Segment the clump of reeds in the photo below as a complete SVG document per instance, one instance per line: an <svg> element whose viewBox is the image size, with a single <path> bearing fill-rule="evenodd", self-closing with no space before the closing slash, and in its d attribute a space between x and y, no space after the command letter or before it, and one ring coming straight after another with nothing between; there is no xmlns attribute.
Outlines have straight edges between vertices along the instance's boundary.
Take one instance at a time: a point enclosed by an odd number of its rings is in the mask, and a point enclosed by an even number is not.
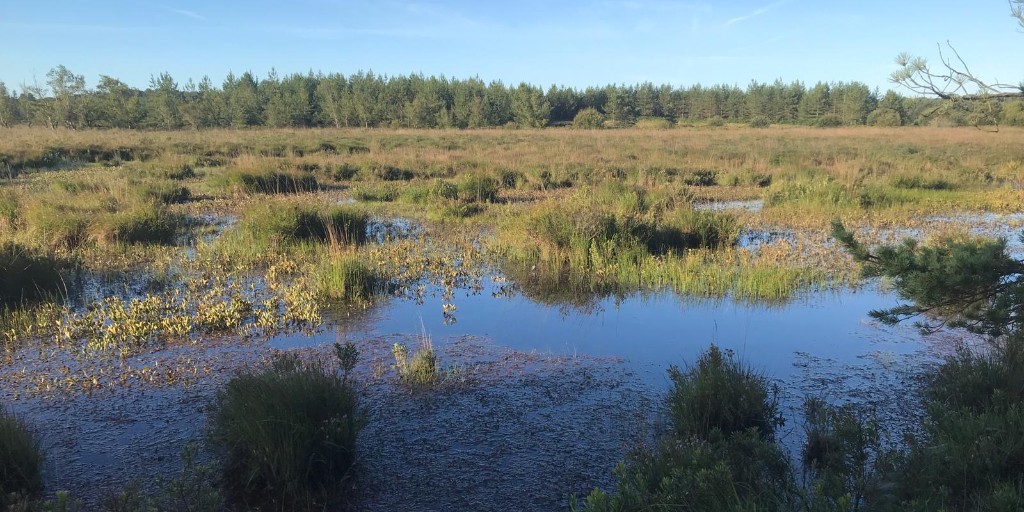
<svg viewBox="0 0 1024 512"><path fill-rule="evenodd" d="M395 359L395 368L402 382L413 386L424 387L432 386L439 381L441 370L438 358L429 336L424 332L419 336L420 346L413 354L406 345L398 343L393 344L393 355Z"/></svg>
<svg viewBox="0 0 1024 512"><path fill-rule="evenodd" d="M384 292L386 288L386 282L360 255L349 253L331 255L328 259L316 266L312 278L315 283L318 295L328 299L350 301L368 301Z"/></svg>
<svg viewBox="0 0 1024 512"><path fill-rule="evenodd" d="M42 467L43 463L43 455L38 438L23 421L0 406L0 509L7 510L8 505L23 500L32 499L40 495L43 489Z"/></svg>
<svg viewBox="0 0 1024 512"><path fill-rule="evenodd" d="M340 206L329 207L312 205L293 201L271 201L257 204L247 209L237 229L250 238L266 242L287 243L305 242L324 243L341 246L356 246L366 242L366 233L369 217L366 213L350 207Z"/></svg>
<svg viewBox="0 0 1024 512"><path fill-rule="evenodd" d="M282 510L318 508L350 500L351 486L344 485L351 476L356 457L357 435L365 423L365 416L359 405L358 394L349 381L319 363L301 361L295 355L283 355L268 369L240 374L231 379L219 393L209 417L209 442L220 455L224 490L232 501L243 507Z"/></svg>

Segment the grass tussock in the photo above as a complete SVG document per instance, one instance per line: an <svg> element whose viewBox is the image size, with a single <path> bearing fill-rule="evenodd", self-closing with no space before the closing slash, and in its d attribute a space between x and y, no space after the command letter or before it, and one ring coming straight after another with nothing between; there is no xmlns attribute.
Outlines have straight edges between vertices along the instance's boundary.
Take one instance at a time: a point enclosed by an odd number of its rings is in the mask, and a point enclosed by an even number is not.
<svg viewBox="0 0 1024 512"><path fill-rule="evenodd" d="M386 279L363 259L360 255L353 253L334 254L319 264L314 270L313 279L316 284L317 294L329 300L351 302L367 302L381 295L386 291L388 283Z"/></svg>
<svg viewBox="0 0 1024 512"><path fill-rule="evenodd" d="M244 211L238 225L217 240L213 247L215 251L229 260L244 261L271 261L277 255L291 247L306 248L303 252L309 252L313 247L326 244L334 248L355 247L366 243L369 215L352 207L311 205L305 202L289 200L273 200L254 204Z"/></svg>
<svg viewBox="0 0 1024 512"><path fill-rule="evenodd" d="M415 387L429 387L439 382L442 373L439 361L429 336L423 333L420 337L420 345L415 352L411 352L406 345L398 343L393 344L393 354L395 361L395 368L402 382Z"/></svg>
<svg viewBox="0 0 1024 512"><path fill-rule="evenodd" d="M43 492L43 479L42 474L43 456L38 438L21 419L0 407L0 509L7 510L8 506L23 500L29 500L37 497Z"/></svg>
<svg viewBox="0 0 1024 512"><path fill-rule="evenodd" d="M284 355L266 370L236 375L219 393L210 417L209 442L221 456L223 487L229 499L240 506L265 510L293 510L323 507L352 500L350 483L355 457L356 438L365 421L356 392L347 380L330 371L321 364L302 362L294 356Z"/></svg>

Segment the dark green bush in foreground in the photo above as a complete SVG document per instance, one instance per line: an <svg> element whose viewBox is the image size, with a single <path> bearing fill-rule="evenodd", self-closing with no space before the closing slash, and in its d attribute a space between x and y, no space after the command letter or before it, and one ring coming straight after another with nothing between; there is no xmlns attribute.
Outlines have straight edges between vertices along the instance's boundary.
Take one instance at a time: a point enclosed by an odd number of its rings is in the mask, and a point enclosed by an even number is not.
<svg viewBox="0 0 1024 512"><path fill-rule="evenodd" d="M229 499L244 507L259 507L265 510L294 510L318 507L348 499L349 481L354 463L356 437L364 423L356 392L346 380L328 371L320 364L302 362L295 357L283 356L270 368L261 372L241 374L233 378L218 395L214 408L210 415L209 443L220 455L222 467L222 485Z"/></svg>
<svg viewBox="0 0 1024 512"><path fill-rule="evenodd" d="M712 346L698 360L694 366L682 370L672 367L669 374L674 386L667 397L672 430L660 439L652 450L641 449L630 455L616 470L619 480L617 494L610 495L600 490L593 491L579 508L574 502L573 509L592 511L663 510L789 510L794 500L794 481L787 456L775 439L774 431L782 422L777 405L777 393L766 380Z"/></svg>
<svg viewBox="0 0 1024 512"><path fill-rule="evenodd" d="M42 492L43 484L41 472L43 457L37 438L19 419L0 407L0 510L7 510L11 497L24 498L34 498Z"/></svg>

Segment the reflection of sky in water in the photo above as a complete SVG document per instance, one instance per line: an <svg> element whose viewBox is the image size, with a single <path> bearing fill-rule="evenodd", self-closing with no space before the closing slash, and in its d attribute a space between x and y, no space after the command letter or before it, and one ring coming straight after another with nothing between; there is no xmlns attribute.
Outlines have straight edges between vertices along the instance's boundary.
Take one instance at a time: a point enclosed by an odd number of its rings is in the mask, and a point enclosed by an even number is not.
<svg viewBox="0 0 1024 512"><path fill-rule="evenodd" d="M356 340L364 335L417 334L424 328L436 345L443 345L454 338L467 335L488 337L498 345L522 351L624 358L651 383L665 382L664 368L692 360L712 342L732 350L744 361L774 377L786 380L796 377L794 363L799 353L841 364L862 364L864 356L881 354L906 355L923 349L917 331L909 325L891 328L874 324L867 314L870 310L895 306L897 298L871 287L857 291L815 293L781 306L746 305L728 300L681 299L673 294L628 297L616 304L616 298L603 299L585 310L540 304L520 294L510 297L493 297L490 291L498 286L488 283L483 292L475 295L457 290L452 301L457 307L455 324L444 324L441 294L428 295L421 305L409 300L391 299L365 320L339 326L336 331L311 338L292 337L274 342L278 347L333 342L338 336Z"/></svg>

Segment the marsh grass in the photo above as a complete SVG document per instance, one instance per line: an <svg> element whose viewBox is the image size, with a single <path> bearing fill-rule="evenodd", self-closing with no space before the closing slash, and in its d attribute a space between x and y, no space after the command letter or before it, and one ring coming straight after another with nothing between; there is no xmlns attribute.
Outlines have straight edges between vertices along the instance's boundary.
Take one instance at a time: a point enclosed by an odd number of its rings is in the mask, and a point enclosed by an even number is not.
<svg viewBox="0 0 1024 512"><path fill-rule="evenodd" d="M210 427L208 441L220 455L222 467L222 484L230 500L242 507L259 507L264 510L292 510L323 507L350 501L352 472L355 461L356 438L365 423L365 415L359 405L358 395L351 385L320 363L300 361L296 356L283 355L266 370L240 374L231 379L219 393L209 416Z"/></svg>
<svg viewBox="0 0 1024 512"><path fill-rule="evenodd" d="M315 268L313 276L318 295L329 300L366 303L383 295L388 289L388 280L367 263L359 253L332 253L330 257L320 262Z"/></svg>
<svg viewBox="0 0 1024 512"><path fill-rule="evenodd" d="M244 211L238 224L222 236L210 247L214 253L231 261L255 263L273 261L277 255L283 252L291 252L294 256L307 257L320 250L316 246L328 245L335 248L355 247L366 243L369 217L365 212L349 206L328 206L320 204L310 204L309 200L276 199L252 204Z"/></svg>
<svg viewBox="0 0 1024 512"><path fill-rule="evenodd" d="M43 492L43 479L42 475L43 455L38 438L21 419L0 406L0 509L7 510L7 506L20 500L37 498Z"/></svg>

